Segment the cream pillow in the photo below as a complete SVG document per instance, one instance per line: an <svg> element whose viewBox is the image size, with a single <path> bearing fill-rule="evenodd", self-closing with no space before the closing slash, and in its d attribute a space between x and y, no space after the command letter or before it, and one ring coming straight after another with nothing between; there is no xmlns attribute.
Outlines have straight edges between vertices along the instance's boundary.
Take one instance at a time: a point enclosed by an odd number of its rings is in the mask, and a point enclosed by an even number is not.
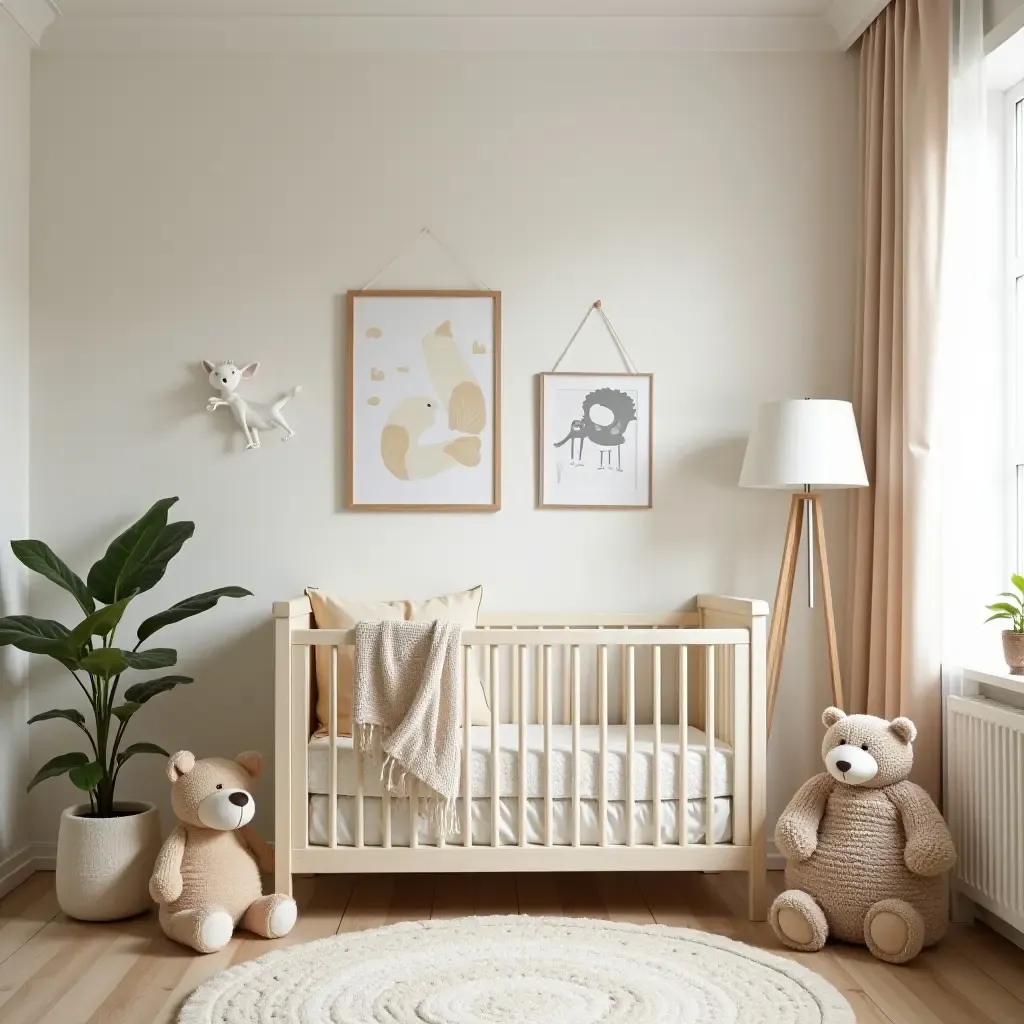
<svg viewBox="0 0 1024 1024"><path fill-rule="evenodd" d="M399 601L383 602L362 602L343 599L314 588L306 588L317 628L347 630L354 629L358 621L432 621L436 619L456 622L465 628L475 628L484 590L480 586L467 591L433 598L420 602ZM354 666L354 648L341 647L338 656L338 735L351 736L351 718ZM315 672L317 693L316 710L318 726L316 736L327 736L330 704L329 688L331 648L319 646L316 650ZM469 685L471 722L475 725L490 725L490 713L477 667L471 662L469 669Z"/></svg>
<svg viewBox="0 0 1024 1024"><path fill-rule="evenodd" d="M440 620L458 623L465 629L476 629L479 610L483 595L483 586L478 586L470 590L428 599L421 602L410 602L408 621L427 621ZM476 660L471 653L468 671L471 723L475 725L490 725L489 695L485 693Z"/></svg>

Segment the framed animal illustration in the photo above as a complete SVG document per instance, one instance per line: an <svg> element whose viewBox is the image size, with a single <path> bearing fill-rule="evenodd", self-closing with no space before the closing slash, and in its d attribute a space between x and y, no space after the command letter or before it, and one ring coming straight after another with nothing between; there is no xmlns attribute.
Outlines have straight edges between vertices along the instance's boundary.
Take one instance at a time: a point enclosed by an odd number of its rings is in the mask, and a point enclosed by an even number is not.
<svg viewBox="0 0 1024 1024"><path fill-rule="evenodd" d="M653 504L653 460L652 456L653 376L649 374L590 374L557 372L540 374L540 401L539 506L545 508L650 509Z"/></svg>
<svg viewBox="0 0 1024 1024"><path fill-rule="evenodd" d="M501 400L500 293L487 291L356 291L348 293L349 372L347 507L354 509L394 511L493 511L500 508L500 412Z"/></svg>

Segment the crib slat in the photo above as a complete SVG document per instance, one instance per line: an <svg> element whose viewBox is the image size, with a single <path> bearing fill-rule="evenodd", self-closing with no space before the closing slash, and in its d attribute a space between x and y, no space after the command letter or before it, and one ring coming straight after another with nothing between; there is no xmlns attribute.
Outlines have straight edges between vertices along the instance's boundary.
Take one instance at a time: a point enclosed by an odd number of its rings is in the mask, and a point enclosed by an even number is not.
<svg viewBox="0 0 1024 1024"><path fill-rule="evenodd" d="M463 757L462 766L463 800L461 823L464 847L472 847L472 789L471 766L471 725L469 667L472 652L469 647L463 647L462 652L463 710Z"/></svg>
<svg viewBox="0 0 1024 1024"><path fill-rule="evenodd" d="M563 645L561 650L563 669L563 722L568 725L571 720L571 655L569 649ZM563 627L567 630L572 627Z"/></svg>
<svg viewBox="0 0 1024 1024"><path fill-rule="evenodd" d="M626 726L627 718L627 668L628 656L626 646L620 646L620 710L621 724Z"/></svg>
<svg viewBox="0 0 1024 1024"><path fill-rule="evenodd" d="M661 773L661 659L662 651L660 645L652 648L652 713L654 730L653 777L654 843L656 847L662 846L661 833L662 814Z"/></svg>
<svg viewBox="0 0 1024 1024"><path fill-rule="evenodd" d="M338 762L339 753L337 744L338 662L339 651L337 646L332 646L329 650L329 742L330 756L329 801L328 812L329 848L334 849L337 845Z"/></svg>
<svg viewBox="0 0 1024 1024"><path fill-rule="evenodd" d="M517 724L518 720L520 676L520 667L517 657L517 652L518 648L514 647L511 652L511 716L510 720L512 724ZM518 631L518 627L512 625L511 630L514 632Z"/></svg>
<svg viewBox="0 0 1024 1024"><path fill-rule="evenodd" d="M527 755L527 733L528 719L527 696L527 647L520 645L517 650L518 660L518 700L519 704L518 757L519 791L519 818L518 835L520 847L527 847L527 802L528 798L527 775L528 768Z"/></svg>
<svg viewBox="0 0 1024 1024"><path fill-rule="evenodd" d="M600 744L599 765L600 776L599 781L599 817L600 823L599 842L602 847L607 846L607 777L608 735L608 649L606 645L601 645L598 650L598 663Z"/></svg>
<svg viewBox="0 0 1024 1024"><path fill-rule="evenodd" d="M553 845L552 796L551 797L552 719L552 646L544 645L544 668L543 675L544 697L544 747L545 751L544 766L545 781L544 790L545 844L548 848Z"/></svg>
<svg viewBox="0 0 1024 1024"><path fill-rule="evenodd" d="M544 684L543 667L544 649L542 645L537 645L535 651L535 684L534 707L534 717L536 724L542 724L544 712Z"/></svg>
<svg viewBox="0 0 1024 1024"><path fill-rule="evenodd" d="M679 775L678 810L678 845L683 846L688 845L687 825L688 821L688 666L688 647L679 646L679 758L678 771Z"/></svg>
<svg viewBox="0 0 1024 1024"><path fill-rule="evenodd" d="M572 777L573 781L572 796L573 826L573 847L580 846L580 697L580 647L574 644L571 649L571 685L572 707L572 741L573 763Z"/></svg>
<svg viewBox="0 0 1024 1024"><path fill-rule="evenodd" d="M500 719L500 685L499 648L495 645L489 645L489 651L491 670L491 762L492 796L491 805L492 847L500 847L500 735L499 731Z"/></svg>
<svg viewBox="0 0 1024 1024"><path fill-rule="evenodd" d="M709 846L715 845L715 798L714 775L716 745L715 720L715 646L706 646L705 651L705 711L706 753L705 776L705 843Z"/></svg>
<svg viewBox="0 0 1024 1024"><path fill-rule="evenodd" d="M418 781L410 775L407 780L409 822L410 828L410 837L409 848L416 849L419 845L418 832L419 812Z"/></svg>
<svg viewBox="0 0 1024 1024"><path fill-rule="evenodd" d="M357 848L363 848L364 844L365 825L364 790L364 758L356 755L355 759L356 777L356 827L355 844Z"/></svg>
<svg viewBox="0 0 1024 1024"><path fill-rule="evenodd" d="M627 644L626 650L626 718L627 796L627 845L631 848L635 846L635 798L634 787L635 709L635 647Z"/></svg>

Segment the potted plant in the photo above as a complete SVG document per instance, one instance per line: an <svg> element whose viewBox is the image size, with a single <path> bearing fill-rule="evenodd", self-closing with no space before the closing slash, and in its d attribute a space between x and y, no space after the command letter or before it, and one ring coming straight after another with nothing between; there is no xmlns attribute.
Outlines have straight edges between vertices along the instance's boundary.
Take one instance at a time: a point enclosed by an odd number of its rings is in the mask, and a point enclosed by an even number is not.
<svg viewBox="0 0 1024 1024"><path fill-rule="evenodd" d="M986 606L988 610L993 613L986 621L1003 620L1009 623L1009 628L1003 630L1002 636L1003 654L1011 675L1024 675L1024 576L1015 574L1010 578L1017 592L1002 592L999 597L1009 599Z"/></svg>
<svg viewBox="0 0 1024 1024"><path fill-rule="evenodd" d="M61 718L76 727L86 738L80 749L56 756L41 767L29 784L29 791L44 780L67 774L74 786L88 795L88 802L67 808L62 814L58 836L56 894L63 912L82 920L113 920L137 914L149 908L148 880L160 842L159 817L152 803L117 803L114 792L123 766L136 754L169 754L151 741L122 744L131 719L151 699L193 679L182 675L147 677L128 686L118 697L123 676L128 672L173 668L178 658L175 650L164 647L140 648L160 629L212 608L222 598L252 596L242 587L226 587L189 597L148 618L138 626L134 647L118 647L116 631L130 603L161 580L169 563L195 531L194 522L168 522L168 511L178 498L163 498L109 545L103 557L92 566L84 582L46 544L35 540L12 541L13 554L25 565L72 595L85 617L71 629L56 621L20 615L0 618L0 644L54 659L69 673L89 704L86 714L76 708L53 709L33 716L28 724Z"/></svg>

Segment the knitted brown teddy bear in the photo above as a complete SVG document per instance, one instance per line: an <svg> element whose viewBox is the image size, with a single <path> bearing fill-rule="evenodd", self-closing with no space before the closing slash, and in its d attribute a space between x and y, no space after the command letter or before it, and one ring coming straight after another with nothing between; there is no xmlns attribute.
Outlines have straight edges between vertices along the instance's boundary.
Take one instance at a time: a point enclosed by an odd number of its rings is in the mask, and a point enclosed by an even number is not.
<svg viewBox="0 0 1024 1024"><path fill-rule="evenodd" d="M913 763L912 743L917 733L911 720L901 717L890 722L870 715L847 715L832 706L822 716L827 730L821 751L827 770L804 783L776 824L775 845L787 856L786 879L788 889L773 902L769 919L778 938L789 948L805 951L821 950L829 935L847 942L864 943L878 959L903 964L943 937L948 923L948 872L957 860L950 832L927 792L907 780Z"/></svg>
<svg viewBox="0 0 1024 1024"><path fill-rule="evenodd" d="M159 905L159 922L167 937L207 954L225 947L238 924L261 937L275 938L288 934L297 919L296 901L282 894L262 895L260 871L273 871L273 852L249 825L256 811L251 789L262 770L262 756L255 752L242 753L233 761L216 757L197 761L192 753L182 750L171 757L165 770L172 783L171 803L179 822L160 849L150 882L150 894Z"/></svg>

